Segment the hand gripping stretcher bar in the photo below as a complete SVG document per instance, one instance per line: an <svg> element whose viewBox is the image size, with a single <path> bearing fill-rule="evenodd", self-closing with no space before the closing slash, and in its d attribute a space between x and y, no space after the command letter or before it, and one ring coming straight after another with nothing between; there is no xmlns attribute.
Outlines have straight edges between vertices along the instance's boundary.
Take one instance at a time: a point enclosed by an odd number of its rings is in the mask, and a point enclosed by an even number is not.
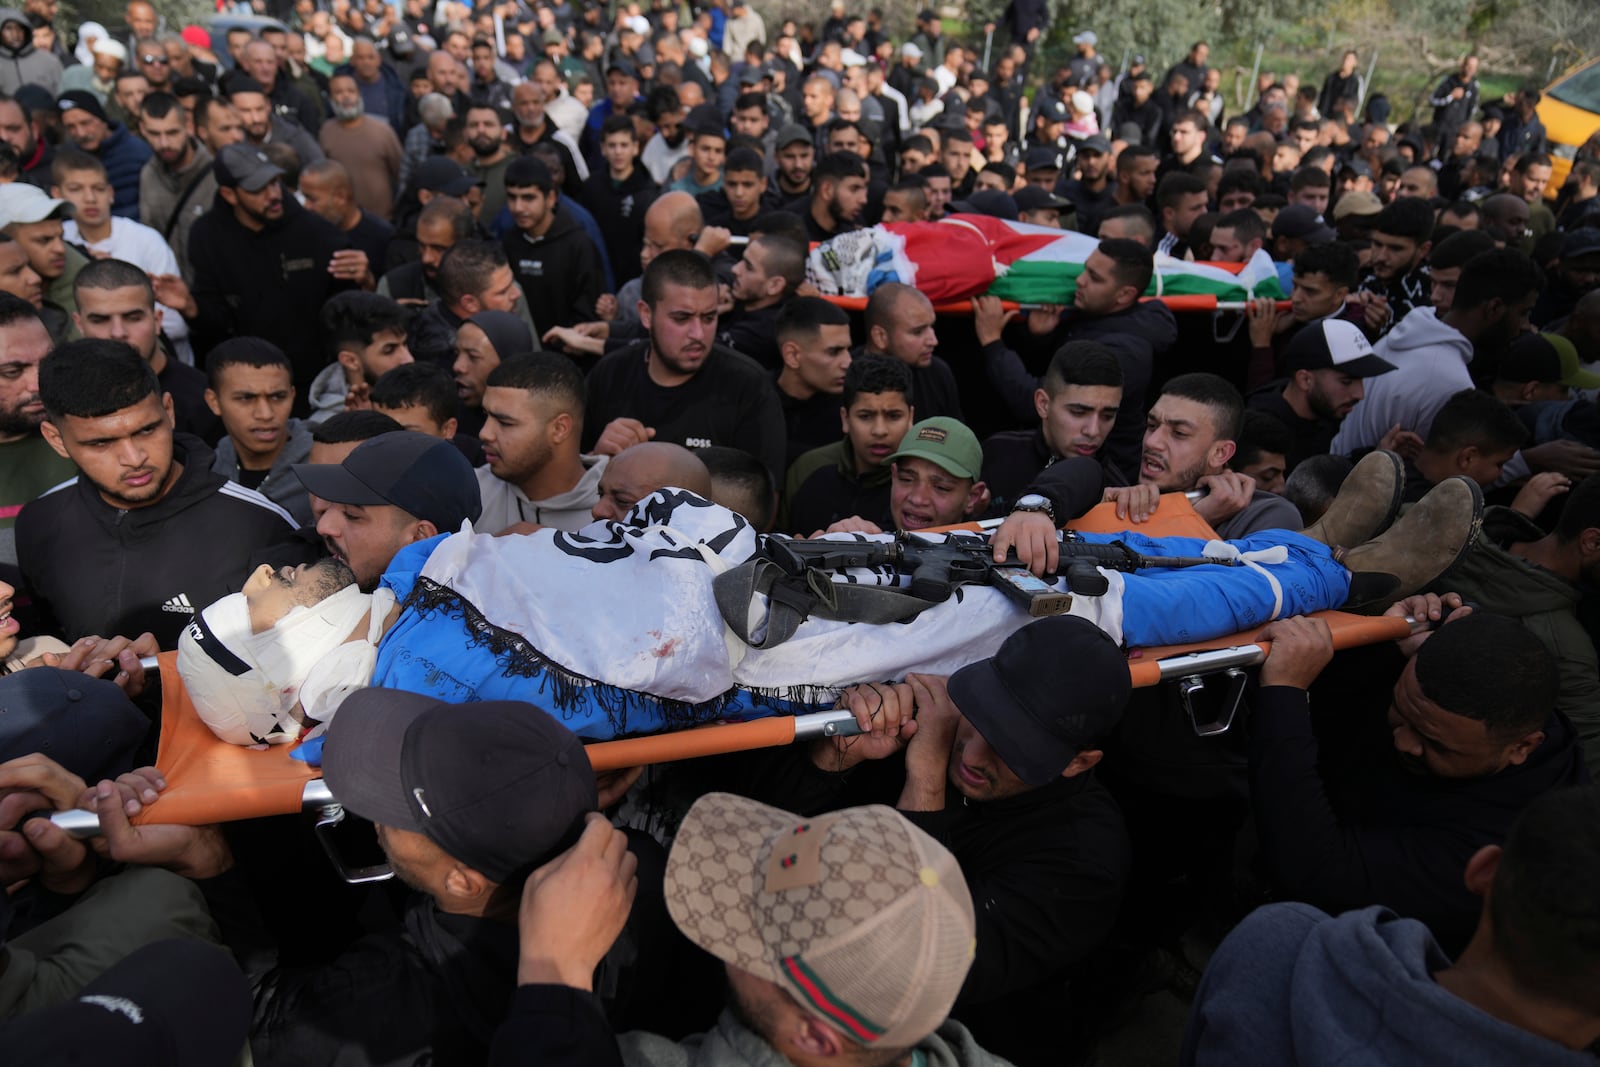
<svg viewBox="0 0 1600 1067"><path fill-rule="evenodd" d="M289 758L287 744L260 750L227 744L215 738L197 715L176 670L176 654L169 652L145 661L147 668L160 671L163 704L156 764L170 783L157 804L146 807L133 821L199 825L308 811L318 814L320 827L331 828L342 816L342 810L314 768ZM1244 669L1264 661L1270 643L1252 641L1248 634L1232 634L1209 642L1133 650L1128 661L1134 687L1149 687L1174 680L1195 731L1203 736L1226 732L1244 691ZM586 751L596 772L858 733L850 712L838 709L797 716L779 716L735 723L713 724L681 731L591 744ZM1402 617L1370 617L1329 610L1317 614L1330 625L1336 650L1403 638L1425 624ZM1158 535L1216 537L1181 494L1164 495L1156 516L1141 528ZM96 812L77 810L54 813L52 821L77 837L93 836L100 830ZM1112 504L1097 506L1074 527L1112 533L1128 525L1116 520ZM1226 689L1218 714L1202 715L1197 706L1208 677L1220 675Z"/></svg>

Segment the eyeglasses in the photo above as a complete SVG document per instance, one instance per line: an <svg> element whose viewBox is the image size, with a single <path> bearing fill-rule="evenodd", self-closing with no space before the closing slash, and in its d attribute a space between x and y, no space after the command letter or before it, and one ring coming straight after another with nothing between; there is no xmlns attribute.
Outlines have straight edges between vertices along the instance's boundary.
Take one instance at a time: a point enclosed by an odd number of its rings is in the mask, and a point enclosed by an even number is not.
<svg viewBox="0 0 1600 1067"><path fill-rule="evenodd" d="M170 58L165 55L145 54L140 57L142 62L149 64L170 64Z"/></svg>

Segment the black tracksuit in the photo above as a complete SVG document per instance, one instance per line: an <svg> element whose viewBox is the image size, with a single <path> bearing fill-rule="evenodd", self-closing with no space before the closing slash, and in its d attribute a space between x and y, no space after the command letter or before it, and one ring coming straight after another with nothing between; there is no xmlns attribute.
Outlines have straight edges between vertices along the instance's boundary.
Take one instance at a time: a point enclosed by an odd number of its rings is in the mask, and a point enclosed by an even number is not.
<svg viewBox="0 0 1600 1067"><path fill-rule="evenodd" d="M169 492L155 505L124 511L107 504L86 478L75 478L25 506L15 525L19 564L42 618L58 623L57 635L71 641L89 634L135 636L149 630L163 649L172 649L192 614L226 595L239 592L254 563L270 561L274 546L285 546L294 534L294 523L279 506L211 471L213 452L198 439L177 434L174 459L183 464L182 474Z"/></svg>

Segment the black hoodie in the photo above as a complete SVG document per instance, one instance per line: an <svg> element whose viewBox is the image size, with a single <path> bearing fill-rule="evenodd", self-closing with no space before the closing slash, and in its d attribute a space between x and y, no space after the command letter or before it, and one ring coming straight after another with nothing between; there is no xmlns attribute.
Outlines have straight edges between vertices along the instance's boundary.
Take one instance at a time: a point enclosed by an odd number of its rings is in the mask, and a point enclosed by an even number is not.
<svg viewBox="0 0 1600 1067"><path fill-rule="evenodd" d="M322 341L318 311L333 294L352 288L354 283L337 280L327 271L334 252L350 248L348 238L331 223L302 207L291 195L284 198L284 216L257 233L243 226L219 193L212 209L194 223L190 236L190 259L194 274L193 295L199 311L192 325L195 351L204 353L229 336L250 335L264 338L279 346L291 361L297 390L296 413L309 413L308 398L313 378L329 362Z"/></svg>
<svg viewBox="0 0 1600 1067"><path fill-rule="evenodd" d="M531 238L519 229L512 229L502 238L505 252L524 294L534 324L542 334L554 327L568 327L594 319L596 302L604 290L604 275L598 251L592 240L570 213L557 209L547 232L540 238Z"/></svg>
<svg viewBox="0 0 1600 1067"><path fill-rule="evenodd" d="M181 434L174 438L174 460L183 464L182 474L162 499L146 507L124 511L107 504L87 478L74 478L28 504L18 516L15 529L19 565L42 616L59 624L57 635L71 641L90 634L135 636L149 630L163 649L172 649L192 614L224 596L239 591L250 572L253 558L292 537L294 524L286 512L257 493L210 471L215 454L198 439Z"/></svg>
<svg viewBox="0 0 1600 1067"><path fill-rule="evenodd" d="M1389 688L1404 663L1393 645L1346 652L1339 673L1345 679L1337 700L1327 701L1326 714L1308 712L1305 691L1281 685L1259 689L1251 722L1250 785L1264 864L1281 898L1305 901L1332 913L1378 904L1427 923L1447 953L1456 954L1472 936L1483 902L1464 886L1462 875L1471 856L1483 845L1502 843L1518 813L1540 794L1590 781L1573 726L1554 710L1542 742L1523 763L1482 778L1452 779L1409 771L1397 760L1387 720Z"/></svg>

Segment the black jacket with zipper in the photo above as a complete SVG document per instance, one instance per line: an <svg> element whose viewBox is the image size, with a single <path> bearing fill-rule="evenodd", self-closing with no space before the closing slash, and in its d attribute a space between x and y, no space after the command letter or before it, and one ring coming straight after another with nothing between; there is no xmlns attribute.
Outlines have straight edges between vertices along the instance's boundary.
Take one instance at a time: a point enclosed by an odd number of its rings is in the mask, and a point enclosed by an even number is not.
<svg viewBox="0 0 1600 1067"><path fill-rule="evenodd" d="M125 511L105 502L95 487L80 475L27 504L16 520L18 564L41 615L56 625L56 634L70 642L89 634L135 636L149 630L163 649L174 649L179 635L194 612L241 588L255 559L291 539L295 527L286 512L257 493L237 485L210 470L215 454L198 439L181 434L175 436L174 459L184 465L177 482L158 503Z"/></svg>

